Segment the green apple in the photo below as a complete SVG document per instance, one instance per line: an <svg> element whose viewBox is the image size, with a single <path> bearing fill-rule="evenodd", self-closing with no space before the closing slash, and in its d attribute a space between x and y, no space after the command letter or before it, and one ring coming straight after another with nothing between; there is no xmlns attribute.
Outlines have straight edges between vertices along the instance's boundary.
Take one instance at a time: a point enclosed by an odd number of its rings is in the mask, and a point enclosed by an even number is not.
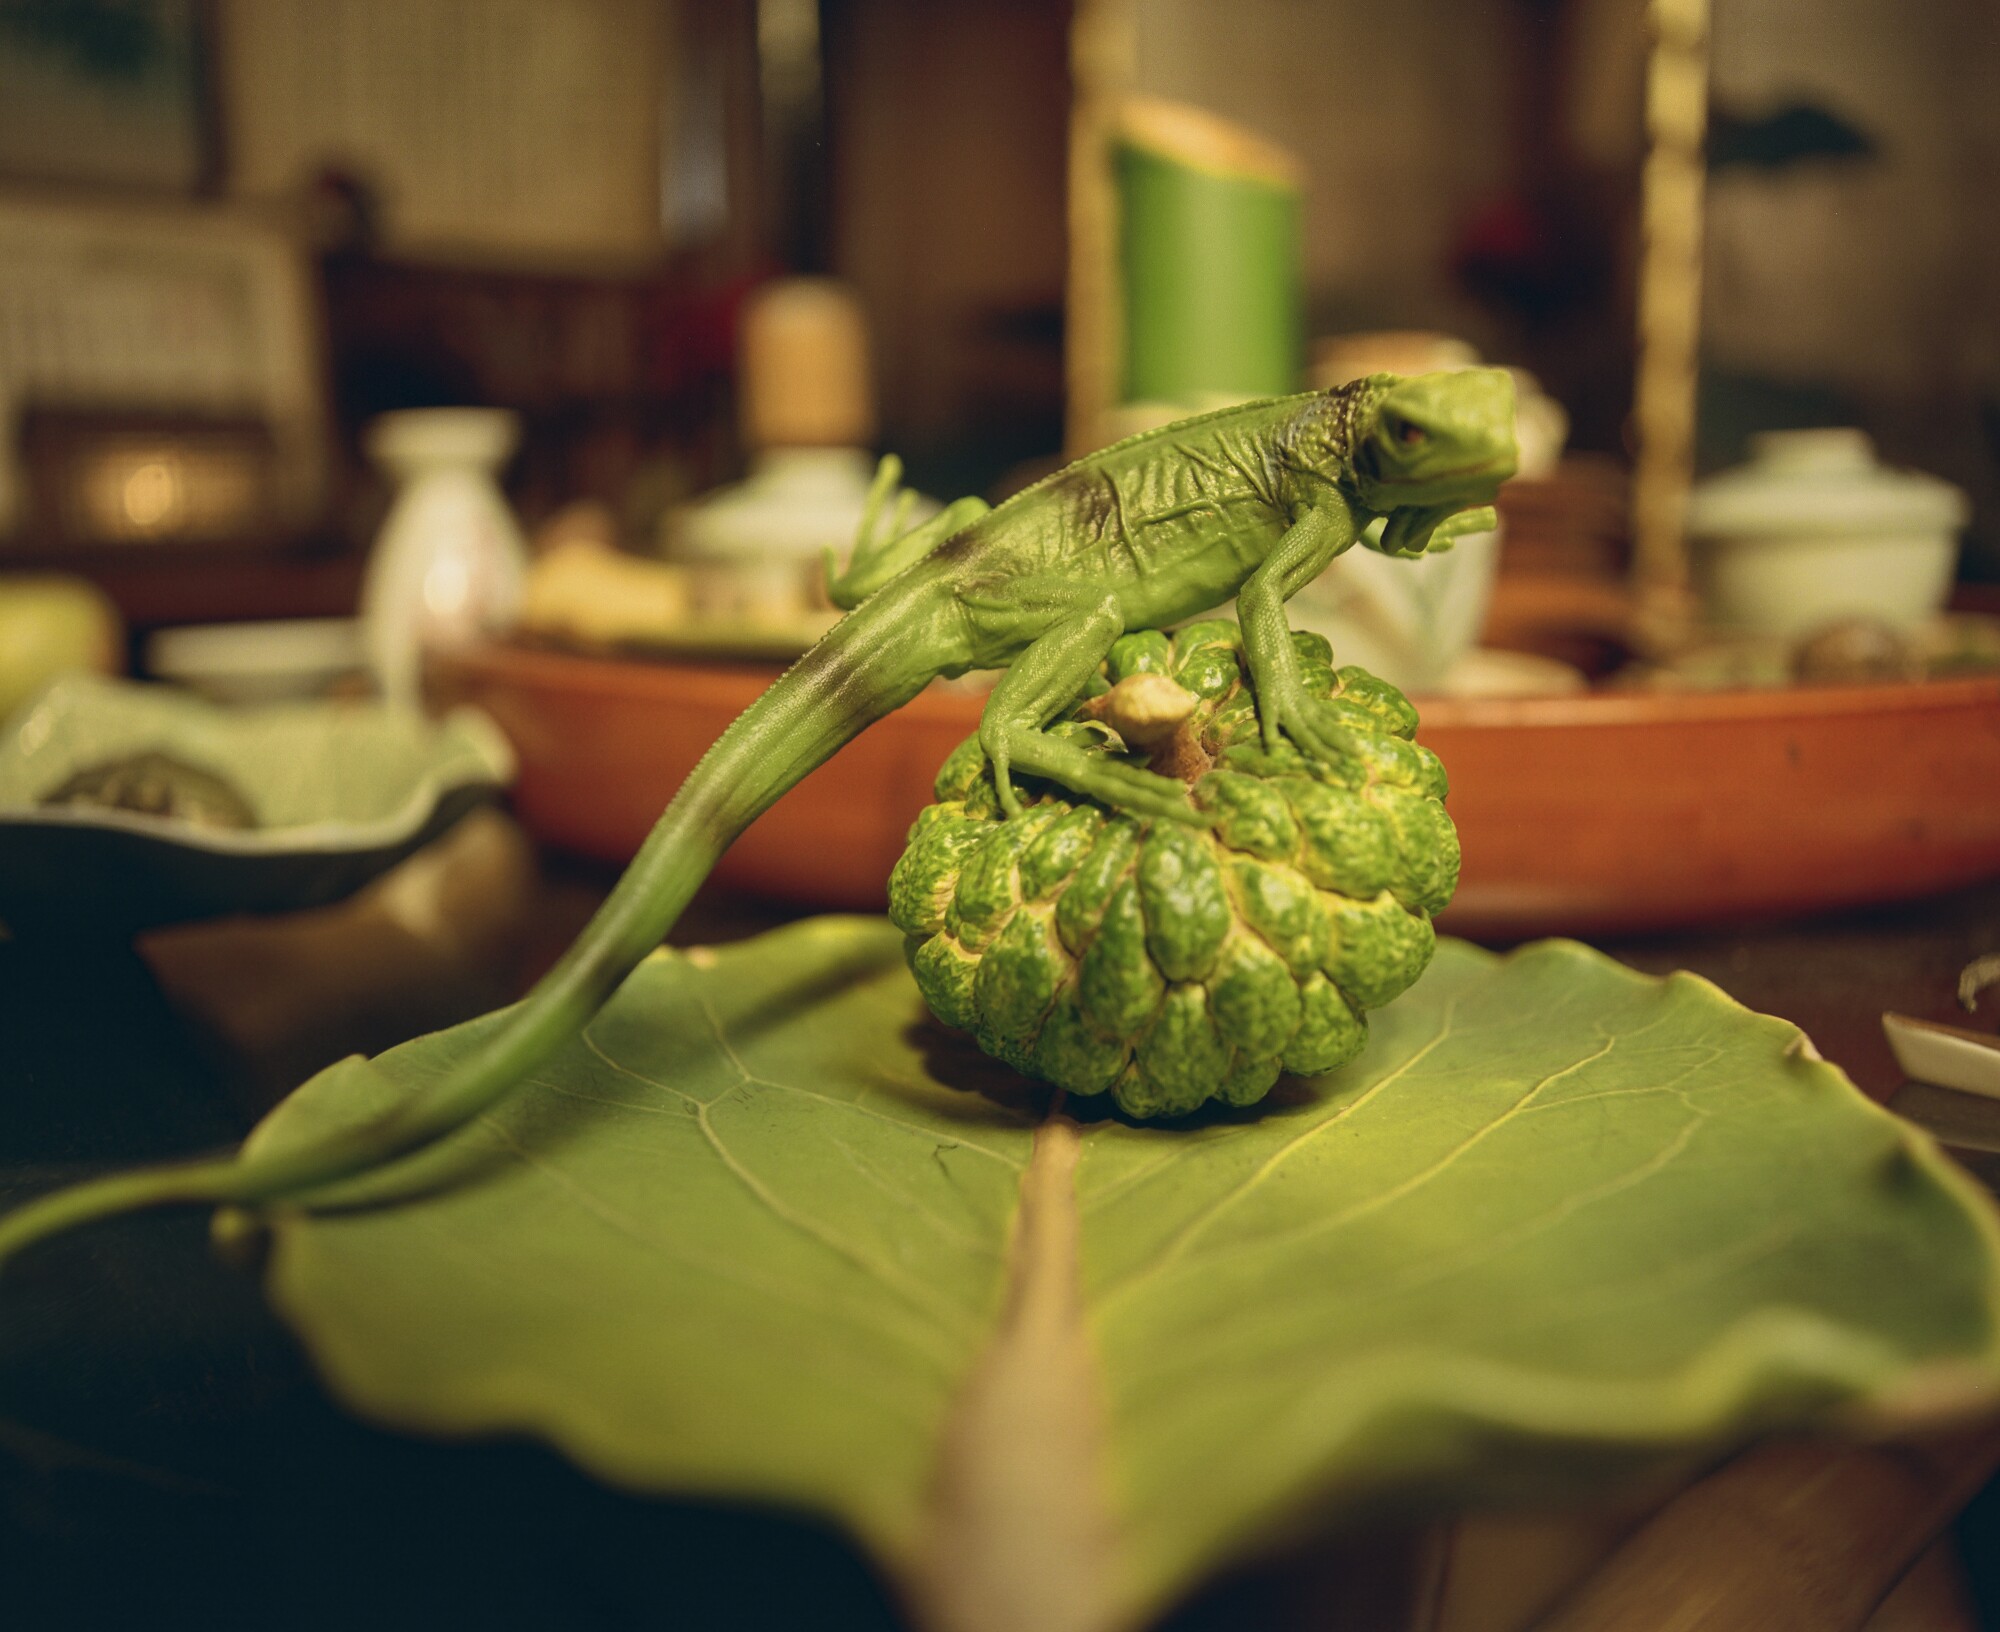
<svg viewBox="0 0 2000 1632"><path fill-rule="evenodd" d="M41 687L59 675L81 669L107 673L122 671L124 650L122 624L114 603L98 588L84 579L58 575L0 575L0 720L4 720Z"/></svg>

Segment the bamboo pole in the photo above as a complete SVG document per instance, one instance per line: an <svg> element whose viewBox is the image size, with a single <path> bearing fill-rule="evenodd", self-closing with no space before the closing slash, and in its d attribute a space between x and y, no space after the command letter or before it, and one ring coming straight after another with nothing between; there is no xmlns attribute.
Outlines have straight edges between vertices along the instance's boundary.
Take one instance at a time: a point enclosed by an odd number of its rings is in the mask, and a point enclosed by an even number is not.
<svg viewBox="0 0 2000 1632"><path fill-rule="evenodd" d="M1300 226L1303 174L1292 151L1195 105L1135 96L1120 109L1113 141L1119 307L1123 329L1119 360L1120 401L1178 405L1186 411L1227 401L1281 395L1299 388L1303 353Z"/></svg>
<svg viewBox="0 0 2000 1632"><path fill-rule="evenodd" d="M1117 213L1110 149L1117 111L1132 90L1137 46L1131 0L1077 0L1071 27L1072 108L1069 134L1067 212L1069 237L1065 349L1066 394L1065 447L1070 458L1086 454L1099 445L1107 413L1117 403L1119 363L1123 345L1117 269Z"/></svg>
<svg viewBox="0 0 2000 1632"><path fill-rule="evenodd" d="M1658 644L1673 645L1690 630L1694 618L1685 530L1686 505L1693 478L1705 172L1703 150L1707 112L1709 0L1650 0L1649 14L1653 36L1647 75L1646 115L1649 144L1642 179L1642 249L1638 283L1638 362L1634 417L1637 456L1633 487L1634 579L1642 617Z"/></svg>

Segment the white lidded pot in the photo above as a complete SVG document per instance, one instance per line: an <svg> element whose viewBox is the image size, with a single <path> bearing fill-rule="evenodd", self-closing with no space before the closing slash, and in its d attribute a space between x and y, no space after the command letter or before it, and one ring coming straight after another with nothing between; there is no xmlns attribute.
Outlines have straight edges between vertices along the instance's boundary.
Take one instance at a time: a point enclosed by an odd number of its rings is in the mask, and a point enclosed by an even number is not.
<svg viewBox="0 0 2000 1632"><path fill-rule="evenodd" d="M420 701L423 649L461 644L511 622L521 603L528 555L521 530L497 483L498 472L519 438L517 417L503 409L451 408L397 411L379 416L367 429L367 451L397 480L398 491L373 548L363 588L361 613L368 660L385 698L414 705Z"/></svg>
<svg viewBox="0 0 2000 1632"><path fill-rule="evenodd" d="M1851 428L1773 431L1751 438L1751 461L1696 485L1687 516L1695 581L1711 621L1720 627L1790 638L1844 618L1863 617L1908 629L1941 611L1952 586L1960 531L1968 517L1968 504L1963 492L1940 478L1882 465L1865 433Z"/></svg>
<svg viewBox="0 0 2000 1632"><path fill-rule="evenodd" d="M688 566L697 613L724 625L740 623L790 629L827 614L822 556L831 547L843 561L855 545L877 465L866 449L876 424L867 325L857 293L837 279L789 276L766 283L745 303L740 350L740 403L744 444L753 452L748 479L705 497L668 518L662 534L670 558ZM929 519L939 505L913 495L901 521L906 529Z"/></svg>
<svg viewBox="0 0 2000 1632"><path fill-rule="evenodd" d="M856 543L876 467L873 457L859 447L826 447L773 447L754 456L747 480L709 496L671 518L672 558L690 567L700 610L713 617L782 624L812 611L824 576L822 553L830 547L843 559ZM933 500L917 498L902 517L906 529L929 519L940 508ZM879 525L887 530L891 516L885 513Z"/></svg>

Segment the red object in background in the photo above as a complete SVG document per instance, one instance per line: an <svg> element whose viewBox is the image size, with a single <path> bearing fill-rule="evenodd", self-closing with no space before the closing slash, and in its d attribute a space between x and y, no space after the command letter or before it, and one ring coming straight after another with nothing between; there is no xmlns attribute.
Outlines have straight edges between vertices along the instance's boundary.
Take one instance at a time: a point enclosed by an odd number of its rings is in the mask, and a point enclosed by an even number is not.
<svg viewBox="0 0 2000 1632"><path fill-rule="evenodd" d="M1463 227L1452 253L1453 269L1461 284L1479 298L1493 302L1531 324L1546 324L1602 299L1611 273L1603 224L1578 194L1566 190L1545 188L1538 191L1506 194L1477 209Z"/></svg>
<svg viewBox="0 0 2000 1632"><path fill-rule="evenodd" d="M1465 862L1460 887L1443 929L1502 941L1542 933L1595 934L1788 915L1939 892L2000 874L2000 675L1919 684L1710 693L1423 701L1421 738L1446 762ZM774 677L767 666L621 662L493 645L441 659L434 676L439 699L483 706L512 738L522 761L514 802L524 822L544 842L614 862L627 860L701 754ZM980 696L935 690L866 732L771 809L722 859L716 879L738 889L819 906L881 910L884 883L943 758L976 727Z"/></svg>

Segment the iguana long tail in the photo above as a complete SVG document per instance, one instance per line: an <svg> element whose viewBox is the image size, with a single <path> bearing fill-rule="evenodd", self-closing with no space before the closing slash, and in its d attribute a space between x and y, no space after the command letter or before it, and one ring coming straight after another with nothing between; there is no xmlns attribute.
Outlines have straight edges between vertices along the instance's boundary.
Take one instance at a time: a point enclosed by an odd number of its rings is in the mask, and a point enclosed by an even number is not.
<svg viewBox="0 0 2000 1632"><path fill-rule="evenodd" d="M293 1199L413 1153L467 1124L503 1097L581 1029L638 963L659 945L728 845L760 814L865 727L910 700L939 672L936 650L920 635L922 611L892 589L845 619L727 728L684 783L589 926L490 1038L439 1082L388 1115L303 1150L249 1159L236 1154L121 1172L55 1192L0 1218L0 1262L31 1242L81 1223L143 1207L172 1203L219 1205Z"/></svg>

